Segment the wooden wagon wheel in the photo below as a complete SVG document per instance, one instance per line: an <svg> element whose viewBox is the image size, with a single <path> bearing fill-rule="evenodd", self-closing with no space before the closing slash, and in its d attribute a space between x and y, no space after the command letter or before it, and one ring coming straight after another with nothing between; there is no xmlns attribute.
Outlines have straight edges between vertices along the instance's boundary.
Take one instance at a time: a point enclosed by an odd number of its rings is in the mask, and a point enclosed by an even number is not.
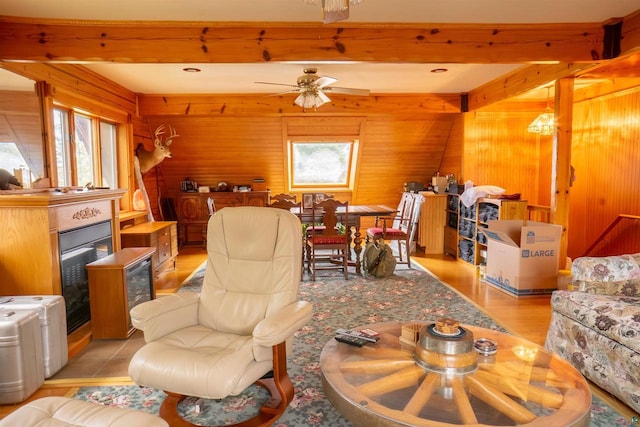
<svg viewBox="0 0 640 427"><path fill-rule="evenodd" d="M328 342L321 355L321 363L325 393L334 406L356 425L402 426L448 426L455 425L478 426L519 425L531 427L566 426L589 426L591 395L588 385L582 376L567 362L546 352L543 348L520 338L495 331L464 325L460 327L476 336L499 343L495 355L479 356L473 370L468 368L470 354L457 358L447 355L428 355L429 363L439 364L444 359L443 369L426 368L413 349L398 342L402 324L395 322L365 326L381 333L380 342L359 348L332 341Z"/></svg>

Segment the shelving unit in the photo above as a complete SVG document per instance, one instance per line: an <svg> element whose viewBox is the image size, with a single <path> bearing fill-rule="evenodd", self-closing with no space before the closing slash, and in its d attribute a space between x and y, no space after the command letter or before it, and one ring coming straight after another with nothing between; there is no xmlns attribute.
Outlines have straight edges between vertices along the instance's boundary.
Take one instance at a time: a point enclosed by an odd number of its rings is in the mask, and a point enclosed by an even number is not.
<svg viewBox="0 0 640 427"><path fill-rule="evenodd" d="M502 220L525 219L527 214L527 200L494 199L482 198L469 208L463 205L458 194L447 194L447 223L445 229L444 243L445 253L461 259L471 264L476 265L486 264L487 250L487 241L481 230L488 227L489 220Z"/></svg>

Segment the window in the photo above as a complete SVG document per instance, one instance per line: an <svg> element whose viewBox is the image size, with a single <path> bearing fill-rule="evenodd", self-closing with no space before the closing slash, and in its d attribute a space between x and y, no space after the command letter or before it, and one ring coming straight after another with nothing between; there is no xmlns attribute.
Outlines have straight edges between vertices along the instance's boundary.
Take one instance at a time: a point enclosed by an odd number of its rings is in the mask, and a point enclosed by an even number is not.
<svg viewBox="0 0 640 427"><path fill-rule="evenodd" d="M350 141L289 141L290 183L291 190L298 189L352 189L355 172L355 159L357 158L358 140Z"/></svg>
<svg viewBox="0 0 640 427"><path fill-rule="evenodd" d="M28 173L28 164L17 146L15 142L4 142L0 141L0 167L15 175L14 170L22 169L24 174ZM23 186L28 186L33 178L30 176L22 175L24 176L17 177ZM28 179L28 182L24 181Z"/></svg>
<svg viewBox="0 0 640 427"><path fill-rule="evenodd" d="M117 188L117 126L97 117L75 111L71 109L56 107L53 111L53 116L57 179L57 186L83 186L90 183L95 186Z"/></svg>

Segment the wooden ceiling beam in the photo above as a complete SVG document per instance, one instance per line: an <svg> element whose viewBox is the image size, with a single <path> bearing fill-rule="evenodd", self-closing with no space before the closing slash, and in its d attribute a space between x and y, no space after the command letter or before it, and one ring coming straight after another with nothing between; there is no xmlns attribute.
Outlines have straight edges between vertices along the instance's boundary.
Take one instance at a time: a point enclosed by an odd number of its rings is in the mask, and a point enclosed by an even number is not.
<svg viewBox="0 0 640 427"><path fill-rule="evenodd" d="M640 10L616 22L622 22L621 35L618 46L621 52L620 57L610 60L594 60L591 64L581 63L560 63L551 65L541 64L520 68L473 90L468 95L468 110L473 111L527 92L538 87L552 84L559 79L572 76L586 78L600 79L623 78L640 78Z"/></svg>
<svg viewBox="0 0 640 427"><path fill-rule="evenodd" d="M525 93L531 90L542 86L551 84L558 79L573 75L579 72L593 67L593 64L539 64L537 65L527 66L520 68L475 89L470 92L468 98L468 110L471 111L477 110L487 106Z"/></svg>
<svg viewBox="0 0 640 427"><path fill-rule="evenodd" d="M275 61L353 61L431 63L525 63L555 61L567 63L593 62L601 59L604 33L601 23L555 24L359 24L276 23L163 22L48 20L0 16L0 59L15 61L55 61L66 62L99 61L130 63L253 63Z"/></svg>
<svg viewBox="0 0 640 427"><path fill-rule="evenodd" d="M294 103L295 96L264 96L264 94L243 95L138 95L139 114L143 116L176 116L174 115L216 117L248 115L263 115L300 114L301 108ZM352 115L356 112L366 111L368 115L392 115L410 117L417 117L443 113L455 114L460 112L460 97L456 94L438 94L402 95L342 96L332 93L330 102L322 106L318 112L313 111L313 115L324 114L345 114Z"/></svg>

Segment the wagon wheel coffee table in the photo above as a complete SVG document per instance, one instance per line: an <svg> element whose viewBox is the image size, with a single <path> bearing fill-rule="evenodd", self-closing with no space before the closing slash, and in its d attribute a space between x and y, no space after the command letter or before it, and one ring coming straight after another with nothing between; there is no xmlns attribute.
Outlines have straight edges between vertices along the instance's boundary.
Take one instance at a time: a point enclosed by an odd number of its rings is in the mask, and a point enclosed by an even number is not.
<svg viewBox="0 0 640 427"><path fill-rule="evenodd" d="M512 335L469 325L460 325L449 319L443 319L434 324L389 322L362 326L380 333L380 341L357 347L331 339L323 348L320 358L324 391L331 402L342 415L358 426L449 426L453 425L498 426L520 425L529 426L588 426L590 419L591 393L586 380L567 362L537 345ZM412 341L406 338L407 331L415 330L416 336Z"/></svg>

